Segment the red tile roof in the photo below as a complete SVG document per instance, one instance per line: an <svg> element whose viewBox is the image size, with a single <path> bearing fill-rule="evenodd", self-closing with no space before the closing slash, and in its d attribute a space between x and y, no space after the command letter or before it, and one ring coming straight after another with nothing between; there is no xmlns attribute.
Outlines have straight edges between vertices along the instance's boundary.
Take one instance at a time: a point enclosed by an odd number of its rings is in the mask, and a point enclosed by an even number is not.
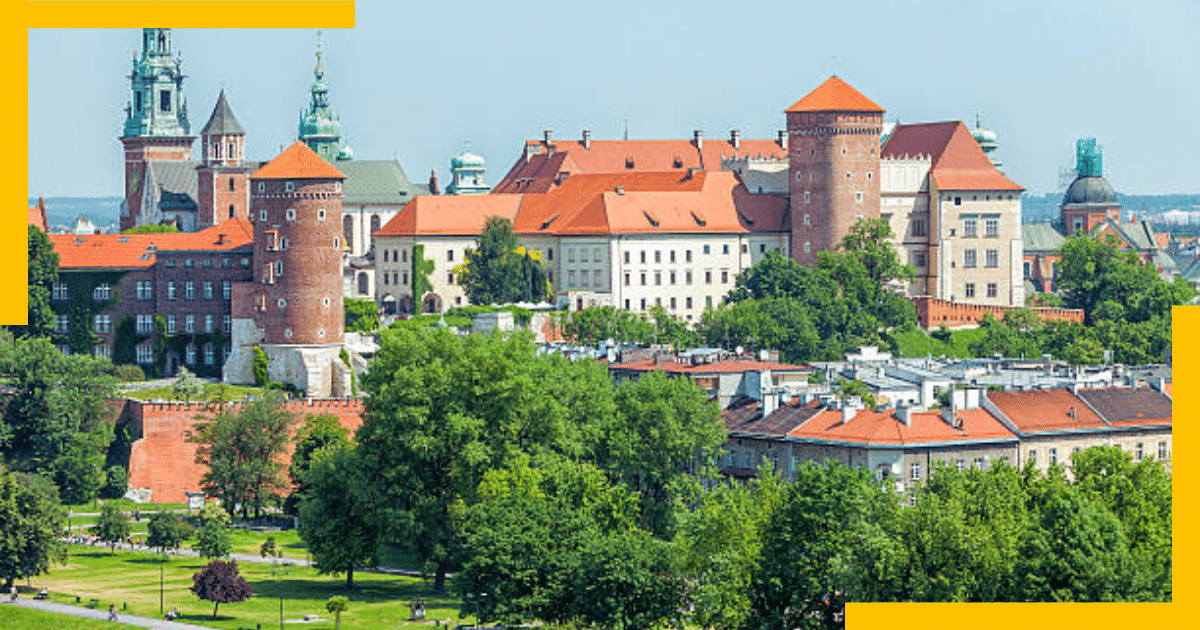
<svg viewBox="0 0 1200 630"><path fill-rule="evenodd" d="M280 154L253 173L250 179L345 179L345 175L331 165L301 141L297 141Z"/></svg>
<svg viewBox="0 0 1200 630"><path fill-rule="evenodd" d="M419 234L478 235L488 215L512 218L516 233L527 235L596 235L642 233L747 233L752 225L755 232L786 230L787 200L781 197L749 194L731 172L671 172L576 175L544 194L468 196L421 196L409 203L374 236L409 236Z"/></svg>
<svg viewBox="0 0 1200 630"><path fill-rule="evenodd" d="M128 269L149 268L155 264L157 253L165 251L231 251L250 245L253 241L253 228L249 222L240 218L232 218L219 225L194 233L114 234L90 235L48 235L59 257L59 267L64 270L101 269Z"/></svg>
<svg viewBox="0 0 1200 630"><path fill-rule="evenodd" d="M1079 390L1078 396L1083 399L1105 419L1114 426L1124 426L1162 424L1172 424L1172 400L1164 393L1151 388L1100 388Z"/></svg>
<svg viewBox="0 0 1200 630"><path fill-rule="evenodd" d="M37 206L32 206L28 207L28 224L37 227L44 232L48 232L48 221L43 199L39 198L39 202Z"/></svg>
<svg viewBox="0 0 1200 630"><path fill-rule="evenodd" d="M535 150L540 151L527 157L524 152L500 183L493 188L493 194L527 193L546 193L558 185L561 173L570 177L582 174L664 172L685 172L689 169L719 171L722 167L722 158L763 157L785 160L788 152L777 141L756 139L740 140L737 149L729 138L703 139L699 150L692 140L593 140L586 149L582 140L555 140L548 145L542 141L527 141L525 151Z"/></svg>
<svg viewBox="0 0 1200 630"><path fill-rule="evenodd" d="M857 111L878 112L882 113L884 109L851 86L839 77L834 75L801 99L785 110L785 112L844 111Z"/></svg>
<svg viewBox="0 0 1200 630"><path fill-rule="evenodd" d="M1053 431L1063 431L1077 429L1097 429L1107 427L1106 423L1082 400L1068 389L1056 389L995 392L984 394L1021 432Z"/></svg>
<svg viewBox="0 0 1200 630"><path fill-rule="evenodd" d="M786 434L792 437L876 445L899 445L938 442L1015 439L1015 435L983 408L959 410L957 417L963 421L960 428L953 427L942 418L939 411L912 412L907 425L896 416L893 408L882 412L871 410L861 410L847 422L843 423L841 410L825 410Z"/></svg>
<svg viewBox="0 0 1200 630"><path fill-rule="evenodd" d="M930 174L939 189L948 191L963 190L987 190L1020 191L1024 189L997 170L961 121L943 122L906 125L898 124L889 136L881 151L881 157L896 159L906 157L930 156L932 163Z"/></svg>
<svg viewBox="0 0 1200 630"><path fill-rule="evenodd" d="M1165 395L1172 398L1172 381L1167 381L1163 384L1163 388L1162 390Z"/></svg>

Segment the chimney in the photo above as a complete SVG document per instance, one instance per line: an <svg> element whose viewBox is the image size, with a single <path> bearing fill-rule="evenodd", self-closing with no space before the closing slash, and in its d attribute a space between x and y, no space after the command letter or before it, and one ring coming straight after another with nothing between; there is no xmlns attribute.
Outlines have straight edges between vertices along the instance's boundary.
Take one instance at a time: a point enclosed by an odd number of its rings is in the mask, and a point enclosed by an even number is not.
<svg viewBox="0 0 1200 630"><path fill-rule="evenodd" d="M948 408L944 406L941 411L941 416L943 420L952 427L957 428L961 426L957 417L957 402L958 398L957 393L956 389L951 396L951 402Z"/></svg>
<svg viewBox="0 0 1200 630"><path fill-rule="evenodd" d="M226 241L227 235L224 233L219 233L218 236L217 243L215 244L222 245L226 243Z"/></svg>
<svg viewBox="0 0 1200 630"><path fill-rule="evenodd" d="M913 409L906 401L902 401L895 407L895 416L906 426L911 426L911 414Z"/></svg>
<svg viewBox="0 0 1200 630"><path fill-rule="evenodd" d="M590 149L591 139L591 130L584 129L582 133L582 143L585 150Z"/></svg>
<svg viewBox="0 0 1200 630"><path fill-rule="evenodd" d="M431 171L428 185L430 194L433 195L439 195L438 186L435 170L431 168ZM528 160L528 151L526 157Z"/></svg>
<svg viewBox="0 0 1200 630"><path fill-rule="evenodd" d="M553 132L550 128L543 131L544 135L544 143L549 146L553 141Z"/></svg>
<svg viewBox="0 0 1200 630"><path fill-rule="evenodd" d="M849 398L842 402L841 411L841 423L845 424L855 417L862 408L861 405L861 400L857 398Z"/></svg>
<svg viewBox="0 0 1200 630"><path fill-rule="evenodd" d="M698 150L702 148L703 136L702 131L697 129L693 133L693 143Z"/></svg>
<svg viewBox="0 0 1200 630"><path fill-rule="evenodd" d="M698 167L688 167L686 175L684 179L685 181L690 180L695 176L696 172L703 170Z"/></svg>
<svg viewBox="0 0 1200 630"><path fill-rule="evenodd" d="M1072 421L1077 420L1077 414L1076 407L1072 405L1069 409L1069 415Z"/></svg>
<svg viewBox="0 0 1200 630"><path fill-rule="evenodd" d="M779 130L777 133L777 142L780 146L782 148L786 150L788 147L788 138L786 130Z"/></svg>
<svg viewBox="0 0 1200 630"><path fill-rule="evenodd" d="M617 185L614 187L614 191L619 195L623 195L625 191L625 187L622 185Z"/></svg>
<svg viewBox="0 0 1200 630"><path fill-rule="evenodd" d="M736 129L732 129L730 133L730 141L736 151L740 149L740 130Z"/></svg>

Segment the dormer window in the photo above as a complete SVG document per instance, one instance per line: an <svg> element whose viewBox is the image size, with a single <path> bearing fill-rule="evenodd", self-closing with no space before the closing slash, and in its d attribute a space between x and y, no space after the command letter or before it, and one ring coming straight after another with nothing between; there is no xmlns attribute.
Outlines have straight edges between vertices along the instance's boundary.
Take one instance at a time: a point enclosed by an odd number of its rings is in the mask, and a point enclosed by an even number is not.
<svg viewBox="0 0 1200 630"><path fill-rule="evenodd" d="M294 192L295 188L294 183L290 181L286 182L285 183L285 191L288 192Z"/></svg>

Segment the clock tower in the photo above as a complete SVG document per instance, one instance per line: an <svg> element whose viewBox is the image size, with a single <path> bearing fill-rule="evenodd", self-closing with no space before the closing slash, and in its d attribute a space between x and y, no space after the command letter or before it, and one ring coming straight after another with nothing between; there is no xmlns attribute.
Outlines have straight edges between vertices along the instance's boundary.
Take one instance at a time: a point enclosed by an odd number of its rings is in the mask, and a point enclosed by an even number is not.
<svg viewBox="0 0 1200 630"><path fill-rule="evenodd" d="M190 133L186 101L183 96L182 58L171 52L171 28L143 28L142 33L142 48L140 56L135 54L130 75L130 100L126 105L126 117L120 138L125 150L125 201L122 206L120 224L122 231L142 223L145 176L148 162L155 161L185 162L190 159L194 137Z"/></svg>

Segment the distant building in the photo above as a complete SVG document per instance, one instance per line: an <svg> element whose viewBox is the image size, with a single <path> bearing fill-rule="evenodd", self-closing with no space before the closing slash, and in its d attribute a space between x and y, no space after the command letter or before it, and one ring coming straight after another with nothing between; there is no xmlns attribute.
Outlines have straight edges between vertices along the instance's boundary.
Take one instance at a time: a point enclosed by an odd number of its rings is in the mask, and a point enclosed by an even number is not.
<svg viewBox="0 0 1200 630"><path fill-rule="evenodd" d="M484 182L483 174L486 168L486 161L480 156L465 151L451 160L451 182L446 186L445 194L449 195L472 194L488 194L491 189Z"/></svg>

